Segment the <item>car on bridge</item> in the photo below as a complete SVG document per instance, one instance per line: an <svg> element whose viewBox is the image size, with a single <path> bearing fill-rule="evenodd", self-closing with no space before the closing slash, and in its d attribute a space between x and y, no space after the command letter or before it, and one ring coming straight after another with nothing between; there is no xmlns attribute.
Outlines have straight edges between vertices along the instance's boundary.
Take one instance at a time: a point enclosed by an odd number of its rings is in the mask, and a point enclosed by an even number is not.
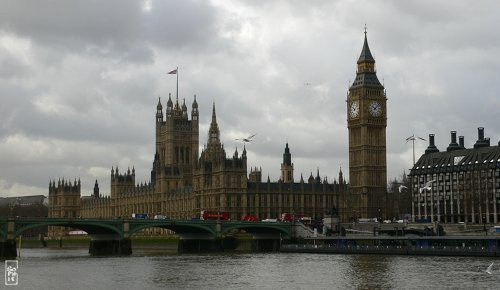
<svg viewBox="0 0 500 290"><path fill-rule="evenodd" d="M155 219L171 219L167 216L158 214L159 215L155 215L154 218Z"/></svg>
<svg viewBox="0 0 500 290"><path fill-rule="evenodd" d="M148 219L148 217L149 219L148 214L144 213L132 213L132 218L135 219Z"/></svg>

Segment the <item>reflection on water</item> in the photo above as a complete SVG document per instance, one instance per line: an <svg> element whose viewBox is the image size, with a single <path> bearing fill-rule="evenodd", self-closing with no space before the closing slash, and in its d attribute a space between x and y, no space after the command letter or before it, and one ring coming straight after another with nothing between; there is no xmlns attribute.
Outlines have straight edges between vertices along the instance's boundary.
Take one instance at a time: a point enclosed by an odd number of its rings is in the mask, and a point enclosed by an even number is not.
<svg viewBox="0 0 500 290"><path fill-rule="evenodd" d="M19 260L19 289L205 289L404 289L473 289L497 289L500 284L500 259L490 258L356 255L295 254L266 253L262 254L241 254L161 255L149 252L143 253L138 252L131 256L121 257L90 257L87 249L23 249L22 256ZM483 272L492 261L496 261L493 275Z"/></svg>
<svg viewBox="0 0 500 290"><path fill-rule="evenodd" d="M391 272L390 266L391 260L389 256L367 255L353 255L349 262L349 280L362 289L373 289L378 288L383 289L387 289L391 288L390 274Z"/></svg>

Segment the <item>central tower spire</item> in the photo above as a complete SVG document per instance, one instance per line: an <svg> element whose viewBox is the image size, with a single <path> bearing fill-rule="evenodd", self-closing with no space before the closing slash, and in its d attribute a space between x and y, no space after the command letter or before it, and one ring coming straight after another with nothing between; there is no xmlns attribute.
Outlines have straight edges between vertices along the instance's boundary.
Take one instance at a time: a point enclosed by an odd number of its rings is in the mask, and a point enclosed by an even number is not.
<svg viewBox="0 0 500 290"><path fill-rule="evenodd" d="M287 142L286 144L285 151L283 155L283 162L281 165L281 180L285 183L292 183L294 179L293 178L293 164L291 161L291 155L289 147Z"/></svg>

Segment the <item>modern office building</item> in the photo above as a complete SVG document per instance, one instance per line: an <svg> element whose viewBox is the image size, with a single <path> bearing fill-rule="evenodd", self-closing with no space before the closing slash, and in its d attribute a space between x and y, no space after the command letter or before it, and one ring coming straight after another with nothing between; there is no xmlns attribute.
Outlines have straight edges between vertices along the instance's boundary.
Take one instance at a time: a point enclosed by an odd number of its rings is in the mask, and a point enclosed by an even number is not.
<svg viewBox="0 0 500 290"><path fill-rule="evenodd" d="M425 152L419 159L411 170L410 176L412 180L412 214L415 220L424 220L447 223L458 223L456 222L487 224L492 223L498 223L500 216L500 142L491 146L489 138L484 138L484 128L478 128L478 138L472 149L464 147L464 137L460 136L457 144L456 130L451 132L451 142L445 151L439 151L435 144L435 138L434 134L429 134L429 145Z"/></svg>

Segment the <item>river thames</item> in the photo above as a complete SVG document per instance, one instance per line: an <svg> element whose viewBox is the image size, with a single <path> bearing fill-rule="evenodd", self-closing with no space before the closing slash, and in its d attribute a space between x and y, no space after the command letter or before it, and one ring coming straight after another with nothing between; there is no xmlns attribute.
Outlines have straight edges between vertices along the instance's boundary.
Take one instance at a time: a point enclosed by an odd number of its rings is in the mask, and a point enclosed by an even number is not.
<svg viewBox="0 0 500 290"><path fill-rule="evenodd" d="M4 286L10 289L145 289L427 289L500 289L500 258L408 256L352 255L262 253L184 254L163 255L145 252L123 257L97 257L89 256L88 249L23 249L18 268L19 286ZM491 262L495 262L492 275L484 272Z"/></svg>

